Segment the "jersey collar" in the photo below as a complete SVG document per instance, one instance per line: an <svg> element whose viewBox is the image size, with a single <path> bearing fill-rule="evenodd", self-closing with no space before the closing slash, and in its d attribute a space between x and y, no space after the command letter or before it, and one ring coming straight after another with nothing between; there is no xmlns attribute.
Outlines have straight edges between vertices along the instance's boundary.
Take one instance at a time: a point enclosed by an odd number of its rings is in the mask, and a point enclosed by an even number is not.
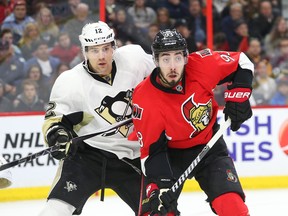
<svg viewBox="0 0 288 216"><path fill-rule="evenodd" d="M84 61L83 60L83 64L82 64L84 68L88 73L90 75L95 79L101 82L102 82L106 83L110 85L110 84L107 80L96 74L91 71L88 66L89 65L88 62ZM112 64L111 79L111 85L113 85L113 83L116 73L117 70L115 62L113 60Z"/></svg>

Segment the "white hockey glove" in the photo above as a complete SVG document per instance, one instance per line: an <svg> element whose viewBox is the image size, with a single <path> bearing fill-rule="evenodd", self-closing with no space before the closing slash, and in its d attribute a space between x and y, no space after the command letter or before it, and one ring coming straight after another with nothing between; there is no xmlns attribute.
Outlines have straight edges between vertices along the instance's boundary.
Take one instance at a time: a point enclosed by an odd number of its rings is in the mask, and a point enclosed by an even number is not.
<svg viewBox="0 0 288 216"><path fill-rule="evenodd" d="M71 157L75 155L77 151L77 145L71 143L72 135L66 128L61 125L54 125L56 126L52 126L47 132L46 138L49 146L53 146L57 144L61 145L60 146L59 150L52 152L51 155L56 159L60 160L66 158Z"/></svg>
<svg viewBox="0 0 288 216"><path fill-rule="evenodd" d="M10 186L12 183L12 174L10 170L11 169L7 169L7 170L0 171L0 189L6 188ZM7 163L7 162L1 155L0 157L0 166L1 166Z"/></svg>

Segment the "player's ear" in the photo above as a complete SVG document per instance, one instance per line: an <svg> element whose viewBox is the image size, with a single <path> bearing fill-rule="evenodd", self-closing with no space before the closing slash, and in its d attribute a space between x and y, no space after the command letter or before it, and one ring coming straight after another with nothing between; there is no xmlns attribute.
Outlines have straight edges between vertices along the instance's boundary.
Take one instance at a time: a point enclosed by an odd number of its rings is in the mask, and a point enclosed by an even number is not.
<svg viewBox="0 0 288 216"><path fill-rule="evenodd" d="M152 58L154 62L154 64L157 66L155 67L159 67L159 62L157 56L156 58L154 54L152 57Z"/></svg>

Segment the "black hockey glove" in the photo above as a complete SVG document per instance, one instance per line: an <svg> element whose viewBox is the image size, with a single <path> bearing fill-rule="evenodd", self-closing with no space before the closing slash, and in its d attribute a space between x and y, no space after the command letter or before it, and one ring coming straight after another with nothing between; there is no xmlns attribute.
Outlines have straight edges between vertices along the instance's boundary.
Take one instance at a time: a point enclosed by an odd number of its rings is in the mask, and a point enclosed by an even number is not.
<svg viewBox="0 0 288 216"><path fill-rule="evenodd" d="M170 212L178 213L177 208L177 198L174 192L171 191L167 188L163 189L159 189L157 185L154 183L150 183L146 188L146 194L149 199L149 202L151 211L150 215L153 216L153 215L158 216L163 215L163 216Z"/></svg>
<svg viewBox="0 0 288 216"><path fill-rule="evenodd" d="M49 146L53 146L57 144L61 145L60 146L59 150L52 152L51 154L54 158L59 160L62 159L72 156L74 156L77 150L77 145L72 145L70 141L72 139L72 135L71 134L67 129L60 125L54 125L56 126L52 126L47 132L46 138Z"/></svg>
<svg viewBox="0 0 288 216"><path fill-rule="evenodd" d="M224 94L225 102L226 102L225 107L223 111L225 115L225 120L227 120L229 116L231 120L231 125L230 127L232 131L236 131L240 128L241 124L251 117L252 116L252 112L250 104L249 99L251 95L251 86L246 85L244 84L240 84L234 83L231 85L227 86L227 89Z"/></svg>

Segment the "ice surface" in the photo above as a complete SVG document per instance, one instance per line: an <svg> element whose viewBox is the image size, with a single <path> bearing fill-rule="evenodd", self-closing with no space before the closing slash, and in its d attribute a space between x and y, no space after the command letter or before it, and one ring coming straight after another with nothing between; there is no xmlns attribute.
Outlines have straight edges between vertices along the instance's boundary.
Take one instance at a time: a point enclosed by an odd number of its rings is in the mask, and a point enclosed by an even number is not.
<svg viewBox="0 0 288 216"><path fill-rule="evenodd" d="M249 208L251 216L288 216L288 189L274 189L272 190L246 190L246 202ZM115 196L106 196L104 202L100 202L99 197L89 199L84 208L81 216L133 216L134 214L125 203ZM216 216L210 209L209 205L205 202L206 196L203 192L184 192L179 199L179 208L183 216ZM37 216L37 215L45 204L45 200L33 200L35 201L0 202L1 216Z"/></svg>

